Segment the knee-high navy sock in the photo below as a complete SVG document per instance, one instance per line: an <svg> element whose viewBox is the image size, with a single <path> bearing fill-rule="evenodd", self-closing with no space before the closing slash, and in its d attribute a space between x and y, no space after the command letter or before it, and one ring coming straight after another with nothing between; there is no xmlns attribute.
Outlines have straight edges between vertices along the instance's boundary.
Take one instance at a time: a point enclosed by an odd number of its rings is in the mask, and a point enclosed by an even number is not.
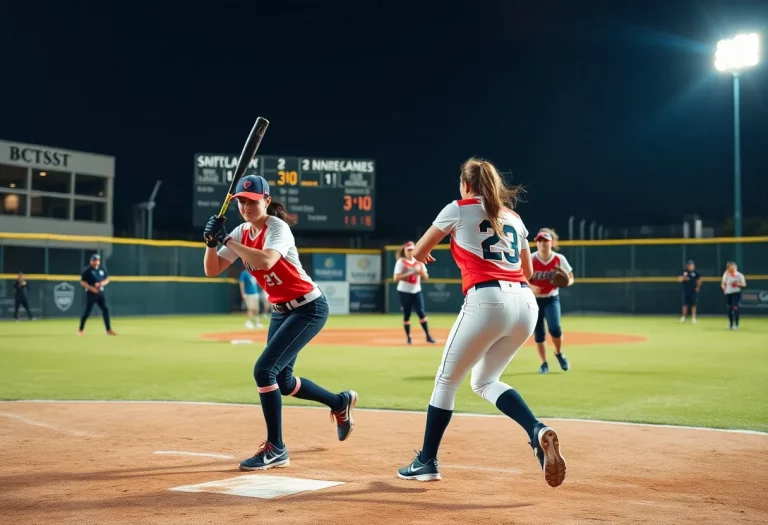
<svg viewBox="0 0 768 525"><path fill-rule="evenodd" d="M514 388L510 388L499 397L496 402L496 407L503 413L520 424L532 440L535 427L540 423L520 395Z"/></svg>
<svg viewBox="0 0 768 525"><path fill-rule="evenodd" d="M298 391L293 395L297 398L318 402L328 406L331 410L338 411L342 409L344 405L344 399L341 395L333 393L317 385L311 381L305 378L296 378L300 383Z"/></svg>
<svg viewBox="0 0 768 525"><path fill-rule="evenodd" d="M436 459L438 450L444 433L451 419L453 411L442 409L429 405L427 415L426 427L423 444L419 459L423 463L432 459Z"/></svg>
<svg viewBox="0 0 768 525"><path fill-rule="evenodd" d="M278 389L268 392L260 392L259 395L267 429L267 440L274 445L279 447L283 447L282 436L282 394Z"/></svg>
<svg viewBox="0 0 768 525"><path fill-rule="evenodd" d="M734 313L732 308L729 308L728 313L729 322L732 327L734 323Z"/></svg>
<svg viewBox="0 0 768 525"><path fill-rule="evenodd" d="M738 307L735 307L733 311L734 322L735 326L738 326L739 324L740 315L740 311Z"/></svg>
<svg viewBox="0 0 768 525"><path fill-rule="evenodd" d="M429 336L428 322L425 320L420 322L424 331L427 336Z"/></svg>
<svg viewBox="0 0 768 525"><path fill-rule="evenodd" d="M408 321L407 320L404 324L404 328L407 338L410 339L410 325Z"/></svg>

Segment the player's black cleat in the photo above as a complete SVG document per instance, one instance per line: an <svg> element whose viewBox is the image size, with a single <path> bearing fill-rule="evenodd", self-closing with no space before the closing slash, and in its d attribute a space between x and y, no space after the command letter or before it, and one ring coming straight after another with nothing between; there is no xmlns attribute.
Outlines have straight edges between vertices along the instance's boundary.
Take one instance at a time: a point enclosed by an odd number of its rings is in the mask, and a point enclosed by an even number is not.
<svg viewBox="0 0 768 525"><path fill-rule="evenodd" d="M438 469L438 463L436 459L429 460L425 463L422 463L419 458L421 452L417 452L417 454L413 461L409 465L398 470L398 478L421 481L431 481L442 480Z"/></svg>
<svg viewBox="0 0 768 525"><path fill-rule="evenodd" d="M359 395L354 390L348 390L340 393L340 394L344 399L344 404L342 410L338 411L331 411L331 421L335 420L337 425L337 433L339 441L345 441L353 429L354 425L353 410L356 404Z"/></svg>
<svg viewBox="0 0 768 525"><path fill-rule="evenodd" d="M239 466L240 471L246 471L265 470L275 468L287 467L290 463L286 446L280 448L265 440L260 446L256 454L252 457L242 461Z"/></svg>
<svg viewBox="0 0 768 525"><path fill-rule="evenodd" d="M553 487L557 487L563 483L566 473L566 462L560 451L559 439L553 428L540 424L534 429L534 442L530 443L543 471L546 482Z"/></svg>

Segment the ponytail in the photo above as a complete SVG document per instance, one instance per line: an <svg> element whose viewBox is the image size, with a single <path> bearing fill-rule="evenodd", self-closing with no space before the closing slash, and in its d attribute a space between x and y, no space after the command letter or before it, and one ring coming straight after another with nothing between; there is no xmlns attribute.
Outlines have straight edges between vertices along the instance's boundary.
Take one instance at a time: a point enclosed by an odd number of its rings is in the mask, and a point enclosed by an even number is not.
<svg viewBox="0 0 768 525"><path fill-rule="evenodd" d="M404 245L400 247L400 248L397 252L396 257L396 261L402 258L404 258L404 251L405 253Z"/></svg>
<svg viewBox="0 0 768 525"><path fill-rule="evenodd" d="M295 221L290 217L286 208L283 204L277 201L272 198L267 208L267 214L273 216L277 217L285 222L289 225L295 224Z"/></svg>
<svg viewBox="0 0 768 525"><path fill-rule="evenodd" d="M471 158L462 167L461 180L467 183L472 191L482 196L485 210L491 223L492 228L498 236L503 237L503 227L501 219L501 214L507 206L510 210L516 205L523 190L521 186L511 187L507 186L492 163L484 160Z"/></svg>

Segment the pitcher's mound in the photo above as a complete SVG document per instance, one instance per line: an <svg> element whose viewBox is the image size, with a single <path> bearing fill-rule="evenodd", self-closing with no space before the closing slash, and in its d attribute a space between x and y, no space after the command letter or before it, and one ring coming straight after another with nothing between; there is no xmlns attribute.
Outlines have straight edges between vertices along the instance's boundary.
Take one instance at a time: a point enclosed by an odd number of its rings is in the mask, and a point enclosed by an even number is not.
<svg viewBox="0 0 768 525"><path fill-rule="evenodd" d="M406 344L404 333L399 329L349 329L327 328L322 331L312 340L312 344L340 346L370 346L383 347L402 346ZM632 335L576 332L570 332L564 335L567 346L603 344L618 344L644 342L646 338ZM219 341L251 341L255 343L266 343L266 329L261 330L252 330L209 333L203 334L203 338ZM436 345L426 343L423 333L419 327L412 327L412 334L413 346L442 346L449 334L449 330L443 329L435 329L431 330L433 337L438 340ZM527 347L535 344L532 337L526 342Z"/></svg>

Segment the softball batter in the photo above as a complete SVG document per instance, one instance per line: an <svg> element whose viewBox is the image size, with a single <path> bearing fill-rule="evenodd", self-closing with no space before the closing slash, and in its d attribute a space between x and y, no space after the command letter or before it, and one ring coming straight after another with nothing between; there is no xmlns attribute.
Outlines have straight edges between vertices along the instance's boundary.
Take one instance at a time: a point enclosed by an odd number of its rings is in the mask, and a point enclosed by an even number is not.
<svg viewBox="0 0 768 525"><path fill-rule="evenodd" d="M239 467L242 471L262 470L288 466L290 462L287 449L282 438L282 395L289 395L322 403L331 409L332 420L336 420L338 440L344 441L352 430L354 423L352 412L358 398L356 391L348 390L335 395L305 378L294 377L293 370L299 351L319 333L327 321L329 311L327 302L321 291L302 268L293 236L288 224L288 215L283 205L271 199L267 181L262 177L249 174L238 182L235 195L240 213L245 221L228 234L224 226L225 218L211 217L203 233L214 239L208 243L204 258L205 274L210 277L218 276L238 258L268 293L273 312L267 335L267 344L254 367L254 375L267 428L267 437L253 457L243 460ZM216 251L219 243L223 246Z"/></svg>
<svg viewBox="0 0 768 525"><path fill-rule="evenodd" d="M426 481L441 479L437 461L438 449L453 412L456 392L465 376L471 371L471 386L474 392L490 402L524 429L549 485L558 487L564 480L566 467L556 432L537 419L517 391L499 379L517 351L532 334L539 310L535 298L526 281L533 273L526 229L519 215L504 206L515 204L520 188L508 188L491 163L471 158L462 166L460 181L461 200L452 202L445 207L415 247L414 258L425 263L435 261L429 252L447 235L451 235L451 253L462 274L462 289L466 299L447 339L428 409L423 447L411 463L398 471L399 478Z"/></svg>
<svg viewBox="0 0 768 525"><path fill-rule="evenodd" d="M568 286L572 285L574 281L572 267L564 256L556 252L558 237L554 230L547 228L542 228L535 237L537 250L532 256L533 275L529 282L534 288L539 311L537 321L534 331L534 338L541 361L539 373L546 374L550 371L546 358L546 338L545 321L555 348L555 356L562 370L567 371L570 367L569 361L561 351L562 345L561 311L559 293L559 289L552 281L555 270L560 269L568 274Z"/></svg>
<svg viewBox="0 0 768 525"><path fill-rule="evenodd" d="M436 343L429 333L427 317L424 310L424 303L421 288L421 280L429 278L426 265L416 260L413 256L413 251L415 246L413 242L407 242L398 252L393 278L397 285L397 289L403 313L403 323L408 345L412 343L410 331L410 318L412 310L415 310L425 334L428 343Z"/></svg>

